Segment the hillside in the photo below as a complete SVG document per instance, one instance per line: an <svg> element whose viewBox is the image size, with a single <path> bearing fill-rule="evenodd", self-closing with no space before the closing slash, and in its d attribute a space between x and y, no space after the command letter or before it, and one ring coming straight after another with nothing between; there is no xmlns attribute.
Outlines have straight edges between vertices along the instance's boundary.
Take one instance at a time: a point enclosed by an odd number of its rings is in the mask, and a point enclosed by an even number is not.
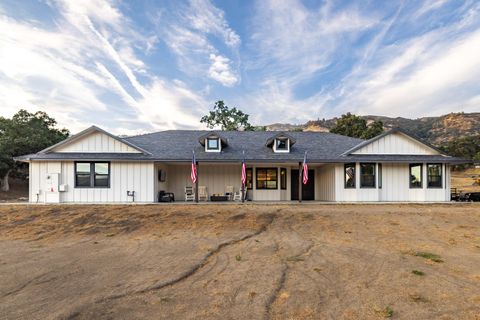
<svg viewBox="0 0 480 320"><path fill-rule="evenodd" d="M433 144L440 145L455 138L480 134L480 112L478 113L452 113L436 117L424 117L415 119L411 119L399 117L394 118L382 116L368 115L363 117L368 121L381 120L384 124L385 129L396 127L400 127ZM266 125L267 130L272 131L286 131L302 129L305 131L327 131L334 126L338 118L321 119L310 121L302 125L280 124Z"/></svg>

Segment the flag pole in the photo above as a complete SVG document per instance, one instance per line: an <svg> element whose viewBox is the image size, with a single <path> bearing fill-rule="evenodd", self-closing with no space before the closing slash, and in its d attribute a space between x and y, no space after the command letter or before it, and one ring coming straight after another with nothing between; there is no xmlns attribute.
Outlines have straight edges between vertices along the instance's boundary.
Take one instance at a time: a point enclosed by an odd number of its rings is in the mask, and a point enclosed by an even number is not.
<svg viewBox="0 0 480 320"><path fill-rule="evenodd" d="M299 166L298 183L298 200L300 204L302 201L302 182L303 184L302 177L302 173L303 167L301 162L299 162Z"/></svg>
<svg viewBox="0 0 480 320"><path fill-rule="evenodd" d="M244 203L245 201L245 188L246 178L244 183L242 178L242 189L241 193L242 201L240 202ZM243 149L242 154L243 154L242 165L242 174L243 176L244 165L246 165L245 162L245 152ZM246 176L246 171L245 174Z"/></svg>
<svg viewBox="0 0 480 320"><path fill-rule="evenodd" d="M198 185L199 185L198 180L199 176L198 175L198 161L196 159L194 150L192 150L195 164L196 171L195 188L195 202L197 203L199 202Z"/></svg>

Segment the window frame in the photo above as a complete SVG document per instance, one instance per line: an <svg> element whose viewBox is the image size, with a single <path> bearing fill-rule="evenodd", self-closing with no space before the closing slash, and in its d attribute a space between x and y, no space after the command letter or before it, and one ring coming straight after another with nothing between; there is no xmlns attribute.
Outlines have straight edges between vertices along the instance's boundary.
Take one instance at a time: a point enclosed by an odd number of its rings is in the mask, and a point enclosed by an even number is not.
<svg viewBox="0 0 480 320"><path fill-rule="evenodd" d="M356 189L356 163L345 163L344 166L344 189ZM347 186L347 167L351 167L353 164L353 185L351 186Z"/></svg>
<svg viewBox="0 0 480 320"><path fill-rule="evenodd" d="M423 163L410 163L409 166L409 176L408 174L409 182L409 188L412 189L423 189ZM411 173L412 167L416 167L414 166L420 166L420 184L421 185L417 186L412 185L412 177Z"/></svg>
<svg viewBox="0 0 480 320"><path fill-rule="evenodd" d="M266 167L262 167L260 168L256 168L255 177L255 186L256 190L278 190L278 168ZM274 169L275 173L275 188L269 188L267 183L266 183L264 188L259 186L258 182L259 182L258 178L259 174L259 171L265 171L265 174L267 178L268 176L268 172L269 170L273 171ZM272 180L264 180L267 181L274 181Z"/></svg>
<svg viewBox="0 0 480 320"><path fill-rule="evenodd" d="M249 167L251 168L246 168L246 181L245 186L247 190L249 189L253 189L253 180L254 182L253 173L253 168ZM249 186L250 183L250 188Z"/></svg>
<svg viewBox="0 0 480 320"><path fill-rule="evenodd" d="M206 140L206 149L209 150L216 151L220 150L220 140L219 138L211 137L207 137ZM217 147L215 148L211 148L209 142L215 140L217 143Z"/></svg>
<svg viewBox="0 0 480 320"><path fill-rule="evenodd" d="M79 189L109 189L111 186L111 165L110 161L75 161L74 164L74 188ZM79 186L77 182L77 164L81 164L81 163L85 164L89 164L90 168L90 185L88 186ZM107 176L107 180L108 182L107 186L96 186L95 183L95 178L97 174L95 172L95 164L107 164L108 166L108 174L100 174Z"/></svg>
<svg viewBox="0 0 480 320"><path fill-rule="evenodd" d="M286 190L287 188L287 169L285 168L280 168L280 189L282 190ZM284 173L283 175L281 174Z"/></svg>
<svg viewBox="0 0 480 320"><path fill-rule="evenodd" d="M359 180L360 188L365 189L376 189L376 181L377 177L376 170L376 163L360 163L359 166L360 171ZM362 171L362 167L366 165L373 166L373 177L372 182L373 180L373 186L367 186L363 185L363 183L362 179L365 174Z"/></svg>
<svg viewBox="0 0 480 320"><path fill-rule="evenodd" d="M379 189L382 189L383 181L382 182L383 176L383 171L382 173L383 168L382 167L382 163L377 163L377 184Z"/></svg>
<svg viewBox="0 0 480 320"><path fill-rule="evenodd" d="M426 172L427 180L426 184L427 188L432 189L443 189L443 164L441 163L427 163L426 166ZM440 184L440 186L430 186L430 179L429 170L429 166L434 166L432 165L439 166L440 166L440 172L439 170L440 176L439 174L440 180L439 178Z"/></svg>

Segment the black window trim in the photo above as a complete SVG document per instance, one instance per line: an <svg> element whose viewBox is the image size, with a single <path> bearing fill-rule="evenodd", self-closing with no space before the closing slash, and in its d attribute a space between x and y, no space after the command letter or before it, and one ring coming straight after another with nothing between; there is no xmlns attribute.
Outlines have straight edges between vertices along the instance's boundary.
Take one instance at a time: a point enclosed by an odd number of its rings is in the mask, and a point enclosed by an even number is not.
<svg viewBox="0 0 480 320"><path fill-rule="evenodd" d="M408 176L409 182L409 188L412 189L423 189L423 184L424 180L423 173L423 167L424 167L423 163L410 163L409 166ZM411 168L414 166L420 166L420 178L421 178L420 182L420 186L414 186L412 185L411 172Z"/></svg>
<svg viewBox="0 0 480 320"><path fill-rule="evenodd" d="M357 176L356 167L356 163L345 163L344 166L344 189L356 189L356 180ZM354 173L353 186L347 186L346 178L347 174L346 172L347 166L352 166L353 164Z"/></svg>
<svg viewBox="0 0 480 320"><path fill-rule="evenodd" d="M205 140L207 140L206 142L207 150L219 150L220 148L220 139L218 138L210 137ZM210 148L209 143L210 140L216 140L217 142L217 147L215 148Z"/></svg>
<svg viewBox="0 0 480 320"><path fill-rule="evenodd" d="M79 189L109 189L111 186L111 165L110 161L75 161L74 164L74 188ZM77 163L86 163L90 165L90 186L77 186L77 173L76 169L77 167ZM97 163L104 163L108 164L108 186L95 186L95 164Z"/></svg>
<svg viewBox="0 0 480 320"><path fill-rule="evenodd" d="M383 168L382 163L377 163L377 184L379 189L382 189L383 183L382 178L383 180Z"/></svg>
<svg viewBox="0 0 480 320"><path fill-rule="evenodd" d="M287 190L288 179L287 176L287 168L280 168L280 189L283 190ZM285 172L284 179L285 177L285 184L283 187L282 182L282 172Z"/></svg>
<svg viewBox="0 0 480 320"><path fill-rule="evenodd" d="M255 171L255 189L258 190L278 190L279 185L278 182L278 168L274 167L257 167ZM275 181L276 183L276 187L274 188L266 188L268 187L263 188L259 188L258 185L258 171L260 170L264 170L266 171L271 170L275 170L276 174L275 177L276 177Z"/></svg>
<svg viewBox="0 0 480 320"><path fill-rule="evenodd" d="M254 178L253 175L253 168L251 167L247 167L246 170L246 186L244 186L248 189L253 189ZM248 188L248 178L249 174L248 174L250 171L251 184L251 188Z"/></svg>
<svg viewBox="0 0 480 320"><path fill-rule="evenodd" d="M376 169L376 163L367 162L363 162L359 164L359 176L360 188L363 189L376 189L377 184L376 180L377 178ZM373 165L373 186L363 186L362 183L362 165Z"/></svg>
<svg viewBox="0 0 480 320"><path fill-rule="evenodd" d="M426 185L428 189L443 189L443 178L444 174L443 169L443 164L441 163L428 163L426 164L426 168L427 178ZM440 186L429 186L429 176L428 167L431 165L439 165L440 167Z"/></svg>

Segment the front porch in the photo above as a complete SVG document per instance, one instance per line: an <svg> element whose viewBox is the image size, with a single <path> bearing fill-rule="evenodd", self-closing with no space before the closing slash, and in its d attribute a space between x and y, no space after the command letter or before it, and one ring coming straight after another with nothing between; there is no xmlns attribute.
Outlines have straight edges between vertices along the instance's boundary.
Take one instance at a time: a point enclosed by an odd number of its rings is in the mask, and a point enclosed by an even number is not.
<svg viewBox="0 0 480 320"><path fill-rule="evenodd" d="M247 163L246 200L251 201L284 201L299 200L299 163ZM208 202L211 195L224 195L232 186L234 192L239 192L241 188L241 163L223 163L199 162L197 166L198 182L198 187L205 187L208 194ZM196 187L192 183L190 176L191 170L191 163L162 162L155 164L155 195L160 191L173 192L176 201L185 201L185 187ZM302 200L334 201L335 185L334 180L335 176L334 165L330 164L309 164L309 180L306 186L302 184Z"/></svg>

